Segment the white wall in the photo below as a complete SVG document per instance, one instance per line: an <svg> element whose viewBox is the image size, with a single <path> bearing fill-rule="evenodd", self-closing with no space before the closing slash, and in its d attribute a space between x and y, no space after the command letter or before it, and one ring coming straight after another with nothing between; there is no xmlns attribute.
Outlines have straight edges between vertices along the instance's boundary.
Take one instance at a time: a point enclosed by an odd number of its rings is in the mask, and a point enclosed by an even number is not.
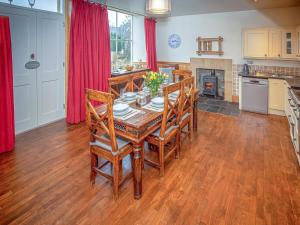
<svg viewBox="0 0 300 225"><path fill-rule="evenodd" d="M296 7L294 8L286 8L269 10L257 11L257 10L233 12L206 14L172 17L159 20L157 24L157 52L159 61L189 62L191 57L218 58L221 56L207 56L209 55L199 56L196 54L197 46L196 38L199 36L204 37L216 37L220 36L224 37L223 48L225 54L221 58L233 59L234 64L242 63L246 62L242 58L242 28L261 27L270 27L294 25L300 25L300 7ZM174 33L181 35L182 43L178 49L173 49L168 46L168 36ZM300 64L293 62L282 62L274 61L260 60L254 62L257 64L287 66L294 66Z"/></svg>
<svg viewBox="0 0 300 225"><path fill-rule="evenodd" d="M146 49L145 42L144 23L144 17L140 16L133 16L133 62L136 62L141 59L144 63L146 60Z"/></svg>

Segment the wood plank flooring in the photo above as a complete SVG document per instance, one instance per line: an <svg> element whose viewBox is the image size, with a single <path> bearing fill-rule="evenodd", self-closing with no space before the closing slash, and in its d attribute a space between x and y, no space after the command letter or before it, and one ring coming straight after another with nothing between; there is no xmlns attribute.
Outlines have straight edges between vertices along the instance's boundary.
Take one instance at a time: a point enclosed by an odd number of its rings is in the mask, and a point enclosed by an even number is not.
<svg viewBox="0 0 300 225"><path fill-rule="evenodd" d="M113 201L111 184L99 175L93 188L89 183L90 162L87 131L84 125L68 127L61 121L18 136L15 152L0 155L0 224L105 224L147 224L226 225L300 225L300 170L290 141L287 120L282 117L243 113L238 117L225 116L199 111L198 132L193 134L193 140L184 140L181 159L170 161L166 167L165 177L160 178L156 169L146 166L143 175L143 196L141 200L134 200L132 180L129 180L122 186L119 201ZM129 162L125 162L124 166L129 169Z"/></svg>

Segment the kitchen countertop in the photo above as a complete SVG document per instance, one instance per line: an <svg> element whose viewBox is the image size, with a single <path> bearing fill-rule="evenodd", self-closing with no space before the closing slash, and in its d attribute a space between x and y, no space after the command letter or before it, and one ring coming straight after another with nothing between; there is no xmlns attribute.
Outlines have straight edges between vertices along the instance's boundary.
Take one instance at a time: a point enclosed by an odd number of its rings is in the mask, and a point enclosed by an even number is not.
<svg viewBox="0 0 300 225"><path fill-rule="evenodd" d="M265 79L278 79L285 80L291 88L292 93L293 93L296 98L298 106L300 106L300 76L295 76L279 75L275 75L267 73L255 73L257 74L251 73L248 75L241 73L240 73L237 75L244 77L254 78Z"/></svg>

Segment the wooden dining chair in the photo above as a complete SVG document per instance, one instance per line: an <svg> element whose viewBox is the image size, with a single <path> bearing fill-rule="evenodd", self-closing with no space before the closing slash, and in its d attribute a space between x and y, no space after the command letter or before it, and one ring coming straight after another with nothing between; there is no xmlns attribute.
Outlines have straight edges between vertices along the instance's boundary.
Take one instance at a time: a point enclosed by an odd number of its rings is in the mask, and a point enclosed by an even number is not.
<svg viewBox="0 0 300 225"><path fill-rule="evenodd" d="M118 194L119 186L128 178L133 175L130 173L122 179L122 165L121 163L123 158L130 154L132 167L133 167L133 150L132 146L130 142L120 137L116 136L115 131L113 119L113 94L92 90L86 89L86 120L90 133L90 143L91 165L91 181L93 185L95 182L96 174L99 174L112 181L113 185L113 192L116 200L118 198ZM98 102L106 104L106 111L102 113L97 113L96 109L91 102ZM107 164L111 164L113 168L113 173L109 174L102 170ZM106 161L99 166L98 157Z"/></svg>
<svg viewBox="0 0 300 225"><path fill-rule="evenodd" d="M132 76L133 87L133 91L138 92L142 91L143 89L144 84L144 80L143 76L146 75L146 72L142 72L144 73L142 73L132 74L131 78Z"/></svg>
<svg viewBox="0 0 300 225"><path fill-rule="evenodd" d="M194 77L188 77L180 82L181 86L181 94L179 111L180 115L179 128L180 134L187 134L191 139L191 136L193 128L193 117L194 97L195 88L194 83ZM187 126L187 132L183 129Z"/></svg>
<svg viewBox="0 0 300 225"><path fill-rule="evenodd" d="M192 76L192 71L190 70L173 70L172 72L173 80L174 84L176 82L182 81L184 79Z"/></svg>
<svg viewBox="0 0 300 225"><path fill-rule="evenodd" d="M165 163L173 154L177 158L180 150L179 147L180 138L179 127L180 116L179 111L179 107L181 92L181 83L175 83L177 84L170 85L163 88L164 98L164 109L162 119L161 127L153 133L146 138L146 142L151 145L157 146L158 158L158 162L155 162L145 156L145 162L153 167L158 168L160 172L160 176L164 176L165 167ZM179 91L177 98L173 101L169 99L169 94ZM170 149L166 152L166 147L167 145Z"/></svg>
<svg viewBox="0 0 300 225"><path fill-rule="evenodd" d="M121 75L123 76L113 77L108 79L109 91L109 93L113 94L115 98L119 98L120 96L120 90L123 89L126 91L124 92L132 92L134 89L133 80L131 75Z"/></svg>

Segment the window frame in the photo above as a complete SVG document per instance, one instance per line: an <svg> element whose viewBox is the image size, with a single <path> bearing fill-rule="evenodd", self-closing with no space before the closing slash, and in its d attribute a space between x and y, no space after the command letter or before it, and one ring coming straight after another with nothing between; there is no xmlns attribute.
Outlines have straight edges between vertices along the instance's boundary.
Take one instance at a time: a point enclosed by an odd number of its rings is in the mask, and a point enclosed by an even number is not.
<svg viewBox="0 0 300 225"><path fill-rule="evenodd" d="M130 65L134 64L133 63L133 17L134 19L133 15L126 12L119 11L114 9L108 9L108 11L111 11L115 13L115 19L117 32L114 40L111 37L111 32L110 35L110 43L114 42L116 46L115 47L116 53L117 55L119 51L118 48L118 42L129 42L130 44ZM121 36L119 40L118 38L118 30L117 28L119 27L118 20L118 14L124 14L131 17L130 28L130 39L122 39ZM111 68L113 72L119 70L119 67L122 66L126 66L119 63L117 59L116 61L116 67L114 70L113 65L113 60L111 63ZM110 26L109 28L111 28ZM112 49L112 47L110 48ZM112 50L111 51L112 54Z"/></svg>
<svg viewBox="0 0 300 225"><path fill-rule="evenodd" d="M27 3L25 7L25 5L21 5L15 4L15 2L14 1L10 2L9 0L2 0L1 2L0 0L0 4L4 4L15 7L21 7L21 8L33 10L40 11L48 12L53 13L64 14L65 5L64 2L66 1L62 0L55 0L57 4L56 7L56 11L48 10L46 9L36 8L36 6L34 6L31 8L28 2L28 0L24 0L24 4L25 2Z"/></svg>

